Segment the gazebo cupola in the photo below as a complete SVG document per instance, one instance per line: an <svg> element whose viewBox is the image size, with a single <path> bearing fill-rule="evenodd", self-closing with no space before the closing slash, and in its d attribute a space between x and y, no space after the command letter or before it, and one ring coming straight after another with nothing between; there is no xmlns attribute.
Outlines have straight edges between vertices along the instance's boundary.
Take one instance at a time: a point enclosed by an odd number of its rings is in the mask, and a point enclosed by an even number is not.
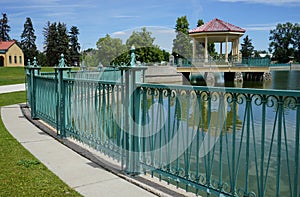
<svg viewBox="0 0 300 197"><path fill-rule="evenodd" d="M231 24L223 21L219 19L216 18L211 21L203 25L193 29L189 31L189 35L193 40L193 59L197 58L196 57L196 42L204 43L204 58L206 63L208 60L208 43L220 43L220 56L222 56L222 51L223 43L225 43L225 62L228 62L229 46L229 42L231 42L232 56L237 58L238 62L239 60L239 48L240 42L239 40L241 36L243 36L246 30Z"/></svg>

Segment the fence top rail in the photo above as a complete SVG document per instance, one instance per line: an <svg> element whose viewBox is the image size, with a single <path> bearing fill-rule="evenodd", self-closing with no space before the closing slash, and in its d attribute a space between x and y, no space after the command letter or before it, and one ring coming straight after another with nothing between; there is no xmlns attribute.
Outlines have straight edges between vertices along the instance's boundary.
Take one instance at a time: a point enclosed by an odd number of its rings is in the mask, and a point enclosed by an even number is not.
<svg viewBox="0 0 300 197"><path fill-rule="evenodd" d="M179 85L175 85L165 84L167 85L160 84L156 84L140 83L139 82L138 87L150 88L157 89L178 90L199 91L221 92L228 93L250 94L259 95L263 95L284 96L289 96L298 97L300 100L300 91L298 90L271 90L261 89L243 88L239 88L221 87L217 87L199 86Z"/></svg>
<svg viewBox="0 0 300 197"><path fill-rule="evenodd" d="M117 81L109 80L100 80L90 79L72 78L65 78L62 80L67 81L74 82L78 81L76 82L82 82L97 83L104 84L117 85L121 85L121 83Z"/></svg>
<svg viewBox="0 0 300 197"><path fill-rule="evenodd" d="M54 80L56 78L55 75L37 75L34 77L41 79L53 79Z"/></svg>

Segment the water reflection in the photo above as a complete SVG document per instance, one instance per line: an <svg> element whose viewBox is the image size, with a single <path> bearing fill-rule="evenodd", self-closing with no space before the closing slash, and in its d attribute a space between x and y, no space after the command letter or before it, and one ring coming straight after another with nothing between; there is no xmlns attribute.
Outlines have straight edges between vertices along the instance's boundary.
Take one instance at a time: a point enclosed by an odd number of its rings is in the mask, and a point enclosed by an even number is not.
<svg viewBox="0 0 300 197"><path fill-rule="evenodd" d="M218 87L230 87L247 88L268 89L272 89L293 90L300 90L300 71L272 71L272 80L268 81L245 81L241 83L236 83L232 81L228 81L224 82L224 80L219 79L212 83L207 84L204 80L203 77L199 76L197 78L195 75L192 82L196 85L201 86L206 86L206 85ZM222 76L220 73L218 76Z"/></svg>

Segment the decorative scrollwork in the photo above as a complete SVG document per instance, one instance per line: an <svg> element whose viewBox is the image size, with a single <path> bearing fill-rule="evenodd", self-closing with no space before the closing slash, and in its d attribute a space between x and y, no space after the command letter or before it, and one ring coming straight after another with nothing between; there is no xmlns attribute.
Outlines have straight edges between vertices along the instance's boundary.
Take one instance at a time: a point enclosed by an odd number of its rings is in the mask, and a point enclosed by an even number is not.
<svg viewBox="0 0 300 197"><path fill-rule="evenodd" d="M249 95L241 94L240 93L237 97L237 103L241 105L241 104L245 103L245 102L250 100L252 98L249 98Z"/></svg>
<svg viewBox="0 0 300 197"><path fill-rule="evenodd" d="M295 97L285 97L284 100L284 106L288 108L289 109L296 109L297 105L296 106L297 102L297 98Z"/></svg>
<svg viewBox="0 0 300 197"><path fill-rule="evenodd" d="M267 99L267 105L268 107L272 107L277 106L279 99L279 98L273 95L268 95L266 99Z"/></svg>

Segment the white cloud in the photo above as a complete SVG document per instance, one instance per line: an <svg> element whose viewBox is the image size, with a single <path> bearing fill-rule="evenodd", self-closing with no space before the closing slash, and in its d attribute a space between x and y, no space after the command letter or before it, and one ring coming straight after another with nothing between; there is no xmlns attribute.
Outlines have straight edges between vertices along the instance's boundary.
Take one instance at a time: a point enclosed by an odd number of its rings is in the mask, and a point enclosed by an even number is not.
<svg viewBox="0 0 300 197"><path fill-rule="evenodd" d="M265 4L274 5L278 5L276 6L285 5L289 5L300 4L300 0L219 0L217 1L226 2L236 2L253 3Z"/></svg>
<svg viewBox="0 0 300 197"><path fill-rule="evenodd" d="M276 28L276 24L249 24L251 25L246 25L248 26L244 27L247 31L268 31L273 29Z"/></svg>
<svg viewBox="0 0 300 197"><path fill-rule="evenodd" d="M111 34L114 36L122 36L128 34L126 32L122 31L118 31Z"/></svg>

